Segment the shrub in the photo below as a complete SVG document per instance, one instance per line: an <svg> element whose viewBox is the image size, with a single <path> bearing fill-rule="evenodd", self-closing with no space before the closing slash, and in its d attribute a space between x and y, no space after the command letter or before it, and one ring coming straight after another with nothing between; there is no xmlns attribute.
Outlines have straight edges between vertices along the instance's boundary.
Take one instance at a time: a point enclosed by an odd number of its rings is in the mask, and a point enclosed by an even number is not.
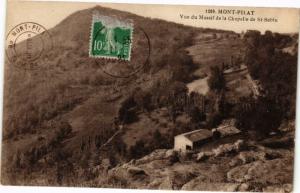
<svg viewBox="0 0 300 193"><path fill-rule="evenodd" d="M247 41L247 49L245 57L245 61L251 75L254 79L258 79L264 91L264 95L277 103L286 119L295 119L295 110L297 71L297 56L281 52L280 49L287 47L297 42L288 35L279 34L268 31L263 35L256 31L250 31L245 34Z"/></svg>
<svg viewBox="0 0 300 193"><path fill-rule="evenodd" d="M199 108L197 107L192 107L191 112L190 110L190 115L192 122L197 123L202 122L200 121L204 121L206 120L206 116L205 113L201 112Z"/></svg>
<svg viewBox="0 0 300 193"><path fill-rule="evenodd" d="M126 123L131 123L137 120L136 112L134 107L136 107L136 102L135 102L133 97L131 96L130 96L122 103L118 113L118 119L123 123L128 124Z"/></svg>
<svg viewBox="0 0 300 193"><path fill-rule="evenodd" d="M64 139L66 137L72 132L72 128L70 124L69 123L65 121L60 121L62 122L59 122L57 126L58 128L57 132L56 133L56 141L60 141Z"/></svg>
<svg viewBox="0 0 300 193"><path fill-rule="evenodd" d="M243 101L237 106L235 110L236 126L244 131L254 131L259 135L264 136L268 135L272 131L276 131L280 125L282 121L283 115L281 110L279 106L273 101L269 99L265 98L260 98L256 101Z"/></svg>
<svg viewBox="0 0 300 193"><path fill-rule="evenodd" d="M216 113L210 113L207 118L207 125L209 128L213 128L216 127L221 123L222 119L221 115L219 113L215 112Z"/></svg>
<svg viewBox="0 0 300 193"><path fill-rule="evenodd" d="M225 88L225 79L223 74L222 69L221 70L218 66L214 66L210 68L211 72L211 75L208 80L208 84L211 90L213 90L219 92L223 89Z"/></svg>
<svg viewBox="0 0 300 193"><path fill-rule="evenodd" d="M129 155L131 159L136 159L142 157L142 156L147 154L149 152L148 148L143 140L139 140L137 141L136 141L135 145L130 147L129 152L130 155Z"/></svg>

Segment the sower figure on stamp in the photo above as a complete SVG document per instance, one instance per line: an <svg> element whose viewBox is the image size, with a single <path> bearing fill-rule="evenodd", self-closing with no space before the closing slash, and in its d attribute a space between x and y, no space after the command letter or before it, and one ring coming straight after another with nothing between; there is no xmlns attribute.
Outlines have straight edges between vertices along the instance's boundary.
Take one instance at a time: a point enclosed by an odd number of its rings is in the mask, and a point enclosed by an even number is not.
<svg viewBox="0 0 300 193"><path fill-rule="evenodd" d="M106 44L104 48L105 51L106 49L106 53L109 54L110 54L117 51L118 52L120 52L117 49L117 43L114 38L114 31L113 27L107 26L107 27L103 29L104 35L105 33ZM120 53L116 53L118 54Z"/></svg>

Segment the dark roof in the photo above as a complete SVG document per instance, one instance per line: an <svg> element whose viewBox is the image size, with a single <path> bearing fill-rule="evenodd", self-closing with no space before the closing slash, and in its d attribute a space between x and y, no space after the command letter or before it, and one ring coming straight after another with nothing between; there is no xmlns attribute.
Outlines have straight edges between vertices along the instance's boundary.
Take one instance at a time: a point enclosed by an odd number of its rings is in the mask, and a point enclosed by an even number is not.
<svg viewBox="0 0 300 193"><path fill-rule="evenodd" d="M206 129L200 129L198 130L197 130L190 132L182 134L184 136L193 142L201 141L212 137L213 135L211 131Z"/></svg>

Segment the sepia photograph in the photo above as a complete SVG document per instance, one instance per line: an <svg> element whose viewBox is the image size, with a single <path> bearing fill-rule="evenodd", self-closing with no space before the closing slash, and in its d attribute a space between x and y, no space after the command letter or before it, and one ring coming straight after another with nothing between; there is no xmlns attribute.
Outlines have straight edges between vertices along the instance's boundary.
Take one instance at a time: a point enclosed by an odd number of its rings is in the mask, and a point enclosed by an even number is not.
<svg viewBox="0 0 300 193"><path fill-rule="evenodd" d="M61 2L8 0L6 17L2 140L1 145L1 184L16 186L46 186L165 190L242 192L277 192L284 193L293 191L294 173L296 101L299 27L299 10L294 8L276 8L139 4Z"/></svg>

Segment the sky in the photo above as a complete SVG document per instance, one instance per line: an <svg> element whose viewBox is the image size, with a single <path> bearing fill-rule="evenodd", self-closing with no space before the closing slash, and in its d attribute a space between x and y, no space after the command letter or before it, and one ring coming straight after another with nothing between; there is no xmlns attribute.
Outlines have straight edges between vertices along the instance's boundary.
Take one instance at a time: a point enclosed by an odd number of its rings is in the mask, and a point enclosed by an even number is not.
<svg viewBox="0 0 300 193"><path fill-rule="evenodd" d="M232 30L238 32L245 31L248 29L255 29L263 32L269 30L284 33L298 32L299 27L299 10L295 9L279 8L258 8L220 7L211 6L207 7L188 5L154 5L130 4L91 3L67 2L38 2L14 0L8 0L7 8L6 31L8 31L18 24L24 22L32 21L40 24L44 26L48 29L52 28L69 15L79 10L90 8L99 5L129 12L146 17L157 18L197 27L214 28L228 30ZM225 21L190 19L182 19L179 15L186 15L191 17L192 15L217 16L216 14L205 13L205 9L213 9L217 12L219 9L226 10L239 10L247 12L250 11L254 11L254 15L223 14L218 16L235 17L239 19L254 17L255 18L267 18L270 20L276 20L279 22L249 22L241 21L239 22L226 20Z"/></svg>

